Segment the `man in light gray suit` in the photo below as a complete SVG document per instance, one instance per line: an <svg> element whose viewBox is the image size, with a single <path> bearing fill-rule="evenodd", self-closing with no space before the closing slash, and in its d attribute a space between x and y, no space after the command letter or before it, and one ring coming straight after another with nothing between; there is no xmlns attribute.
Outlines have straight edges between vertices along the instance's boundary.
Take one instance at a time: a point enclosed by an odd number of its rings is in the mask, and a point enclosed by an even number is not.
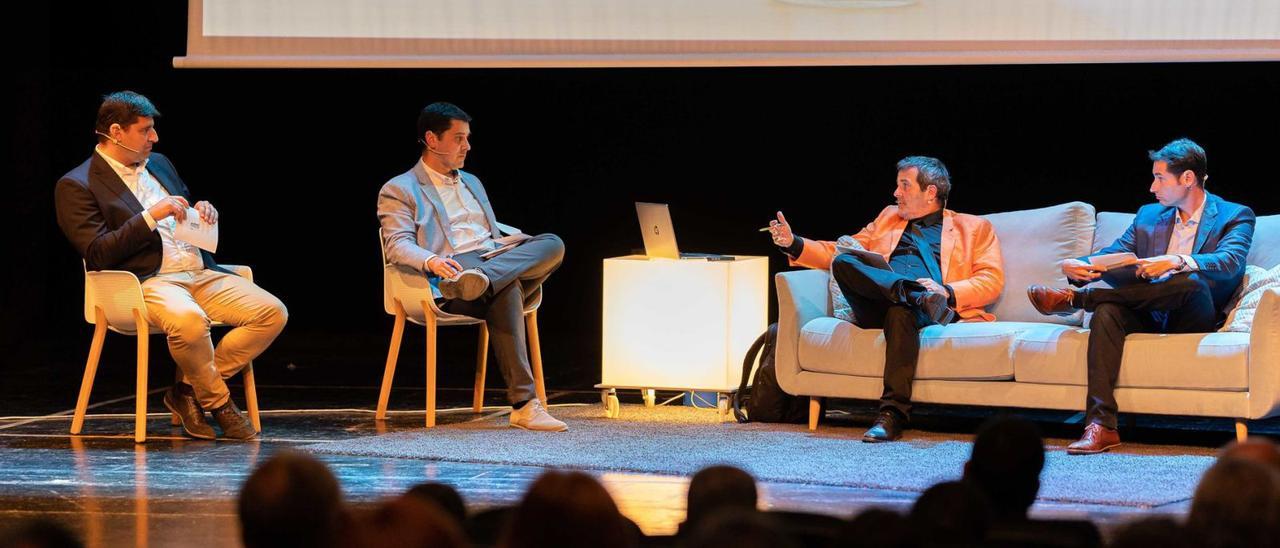
<svg viewBox="0 0 1280 548"><path fill-rule="evenodd" d="M538 234L519 243L516 247L486 259L480 256L503 247L500 233L511 234L515 229L498 223L483 186L476 176L460 170L469 151L470 116L450 103L434 103L422 109L416 129L423 147L421 159L408 171L386 182L379 194L378 211L387 262L425 274L442 311L485 319L513 409L510 418L510 426L537 431L565 431L567 426L547 413L544 402L538 401L528 355L523 310L545 280L559 267L564 254L564 243L554 234Z"/></svg>

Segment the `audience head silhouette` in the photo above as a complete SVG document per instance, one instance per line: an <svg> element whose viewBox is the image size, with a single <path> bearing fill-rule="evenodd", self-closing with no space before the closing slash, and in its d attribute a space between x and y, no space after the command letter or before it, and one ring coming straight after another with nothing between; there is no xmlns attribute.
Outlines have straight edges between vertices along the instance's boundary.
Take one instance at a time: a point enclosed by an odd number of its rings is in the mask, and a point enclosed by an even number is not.
<svg viewBox="0 0 1280 548"><path fill-rule="evenodd" d="M310 456L286 451L277 454L258 467L248 478L242 488L238 503L242 539L246 548L285 546L332 546L347 521L341 490L335 477L324 464Z"/></svg>
<svg viewBox="0 0 1280 548"><path fill-rule="evenodd" d="M529 548L551 546L566 548L607 546L614 547L634 546L638 541L636 528L619 511L610 495L596 479L582 472L547 471L533 483L516 509L499 544L502 548Z"/></svg>
<svg viewBox="0 0 1280 548"><path fill-rule="evenodd" d="M758 496L755 480L750 474L736 467L725 465L717 465L705 468L696 473L690 481L687 496L686 522L681 527L682 532L689 528L696 527L701 521L716 511L731 508L743 510L756 510Z"/></svg>
<svg viewBox="0 0 1280 548"><path fill-rule="evenodd" d="M991 520L988 501L979 489L966 481L950 481L936 484L925 491L916 501L909 515L909 524L918 542L924 546L949 545L975 546L983 541Z"/></svg>
<svg viewBox="0 0 1280 548"><path fill-rule="evenodd" d="M406 494L430 501L437 505L460 524L468 518L464 500L456 489L449 485L435 482L429 482L416 485L409 489Z"/></svg>
<svg viewBox="0 0 1280 548"><path fill-rule="evenodd" d="M1222 459L1208 469L1202 477L1193 497L1192 506L1186 522L1189 530L1201 545L1211 548L1269 546L1280 546L1280 474L1257 462L1235 458Z"/></svg>
<svg viewBox="0 0 1280 548"><path fill-rule="evenodd" d="M359 516L356 539L352 544L361 548L463 548L469 545L460 525L450 514L433 502L417 495L406 494L394 499L384 502L372 511Z"/></svg>
<svg viewBox="0 0 1280 548"><path fill-rule="evenodd" d="M1040 487L1040 475L1045 464L1044 444L1038 428L1030 421L1012 417L994 417L980 427L973 445L971 456L964 469L964 478L982 491L991 504L995 518L1000 520L1019 519L1025 518L1028 510L1033 503Z"/></svg>

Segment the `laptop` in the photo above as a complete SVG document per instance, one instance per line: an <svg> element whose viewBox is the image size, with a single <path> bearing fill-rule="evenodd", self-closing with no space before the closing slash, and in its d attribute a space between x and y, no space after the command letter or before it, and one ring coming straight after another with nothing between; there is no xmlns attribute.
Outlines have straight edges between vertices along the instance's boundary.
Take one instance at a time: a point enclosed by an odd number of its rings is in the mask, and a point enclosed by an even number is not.
<svg viewBox="0 0 1280 548"><path fill-rule="evenodd" d="M677 245L668 205L655 203L636 202L636 208L647 257L655 258L682 259L731 260L733 256L699 253L679 253Z"/></svg>

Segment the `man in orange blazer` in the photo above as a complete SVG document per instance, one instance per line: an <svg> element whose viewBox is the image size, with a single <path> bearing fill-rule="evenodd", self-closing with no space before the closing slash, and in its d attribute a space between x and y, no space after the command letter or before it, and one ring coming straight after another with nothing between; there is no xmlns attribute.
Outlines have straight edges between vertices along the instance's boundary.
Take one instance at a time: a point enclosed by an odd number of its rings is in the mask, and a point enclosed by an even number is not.
<svg viewBox="0 0 1280 548"><path fill-rule="evenodd" d="M934 324L945 325L953 321L994 321L995 317L982 308L997 300L1004 285L1003 262L997 236L988 220L944 209L951 187L950 175L941 161L930 157L910 156L897 163L896 205L887 206L872 222L852 237L864 249L882 257L891 270L872 264L879 262L837 249L835 242L811 240L794 235L781 211L769 227L774 242L790 257L792 265L831 270L852 311L856 325L866 329L884 328L886 343L884 390L877 420L862 438L865 443L897 440L910 419L911 391L919 349L919 328Z"/></svg>

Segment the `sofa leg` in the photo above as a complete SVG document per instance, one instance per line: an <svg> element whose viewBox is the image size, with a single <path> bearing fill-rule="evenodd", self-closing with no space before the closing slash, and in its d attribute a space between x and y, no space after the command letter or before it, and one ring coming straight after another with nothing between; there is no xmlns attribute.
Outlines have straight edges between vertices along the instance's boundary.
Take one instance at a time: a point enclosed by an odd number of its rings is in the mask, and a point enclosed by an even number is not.
<svg viewBox="0 0 1280 548"><path fill-rule="evenodd" d="M822 405L821 404L821 398L814 396L816 397L810 397L808 421L808 426L809 430L814 431L817 429L818 423L821 416Z"/></svg>
<svg viewBox="0 0 1280 548"><path fill-rule="evenodd" d="M1235 422L1236 438L1238 442L1245 442L1248 436L1248 428L1244 419L1236 419Z"/></svg>

